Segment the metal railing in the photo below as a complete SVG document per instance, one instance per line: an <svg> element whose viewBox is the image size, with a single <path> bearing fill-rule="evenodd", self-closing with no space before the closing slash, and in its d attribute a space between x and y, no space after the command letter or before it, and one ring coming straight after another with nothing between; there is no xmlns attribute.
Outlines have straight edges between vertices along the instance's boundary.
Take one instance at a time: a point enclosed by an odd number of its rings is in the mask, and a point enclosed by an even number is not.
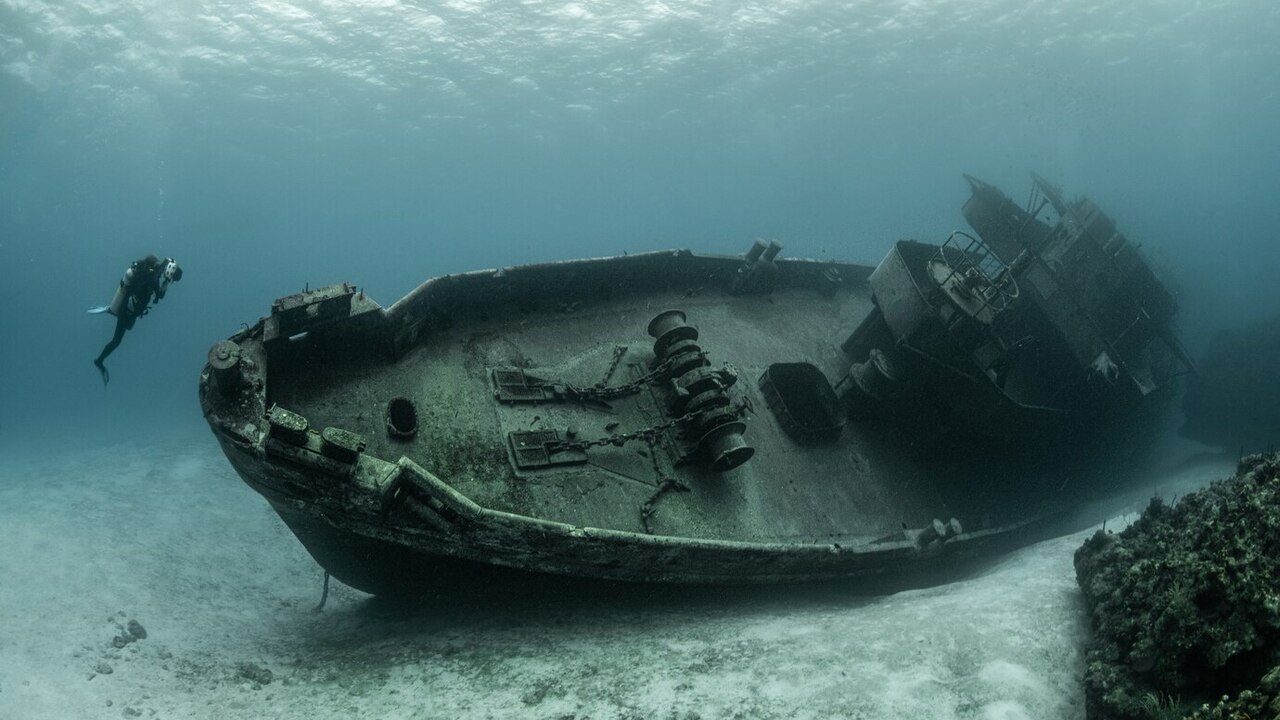
<svg viewBox="0 0 1280 720"><path fill-rule="evenodd" d="M953 231L934 256L933 261L946 265L949 270L945 275L937 278L939 285L960 295L966 300L966 310L975 315L989 310L992 317L1006 309L1017 299L1019 291L1010 269L982 240L962 231Z"/></svg>

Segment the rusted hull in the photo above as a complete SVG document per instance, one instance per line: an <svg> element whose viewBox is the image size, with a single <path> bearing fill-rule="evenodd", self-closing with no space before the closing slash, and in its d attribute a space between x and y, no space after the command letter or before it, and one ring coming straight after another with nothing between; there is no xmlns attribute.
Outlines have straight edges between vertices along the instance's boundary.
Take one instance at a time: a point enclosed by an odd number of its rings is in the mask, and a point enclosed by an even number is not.
<svg viewBox="0 0 1280 720"><path fill-rule="evenodd" d="M238 474L270 503L319 563L344 583L376 594L397 593L476 576L577 578L640 583L750 585L926 576L971 560L995 556L1042 537L1108 473L1083 468L1065 423L1016 443L987 442L971 425L1009 425L1010 403L990 402L991 388L1025 389L1014 350L957 322L918 322L901 316L938 312L938 291L922 289L932 276L918 267L894 282L883 282L896 254L873 276L871 266L774 258L781 246L758 243L744 256L704 256L681 250L488 270L431 279L385 310L348 283L279 298L268 317L214 346L200 382L202 410ZM913 343L895 337L916 326L941 337L933 344L906 333L930 363L884 361ZM970 255L914 242L919 261L964 260ZM950 348L971 335L980 366ZM1090 434L1107 425L1091 415L1075 425ZM986 322L997 307L989 303L973 317Z"/></svg>
<svg viewBox="0 0 1280 720"><path fill-rule="evenodd" d="M997 556L1050 535L1056 518L1045 515L1013 525L943 538L922 538L913 532L869 546L727 542L637 534L571 526L474 508L426 492L403 500L408 506L396 515L418 519L402 525L387 515L318 505L282 492L282 478L298 473L296 469L280 466L237 444L219 438L234 468L247 484L264 496L317 562L341 582L369 593L383 595L414 593L444 584L481 581L518 582L555 577L674 585L735 585L790 584L867 579L927 581L932 575L977 560ZM441 522L422 522L423 512L436 516Z"/></svg>

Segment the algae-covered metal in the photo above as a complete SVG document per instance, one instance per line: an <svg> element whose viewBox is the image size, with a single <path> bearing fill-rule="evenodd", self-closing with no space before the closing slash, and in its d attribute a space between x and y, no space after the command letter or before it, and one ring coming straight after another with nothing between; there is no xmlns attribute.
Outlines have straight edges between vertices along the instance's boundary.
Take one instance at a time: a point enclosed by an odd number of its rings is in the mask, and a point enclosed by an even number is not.
<svg viewBox="0 0 1280 720"><path fill-rule="evenodd" d="M1167 397L1177 378L1195 369L1171 328L1177 305L1132 244L1087 197L1068 202L1059 190L1036 175L1028 208L1020 208L994 186L967 176L973 194L963 211L978 236L955 231L942 246L900 240L869 279L876 306L846 343L845 350L856 359L852 385L854 406L871 406L879 415L946 416L949 422L977 434L1014 439L1063 430L1083 418L1109 419Z"/></svg>
<svg viewBox="0 0 1280 720"><path fill-rule="evenodd" d="M1138 362L1165 333L1143 319L1116 339L1107 325L1098 336L1119 372L1104 367L1091 403L1028 403L1016 387L1054 396L1097 384L1098 355L1034 295L1045 287L1027 276L1074 268L1073 255L1042 259L1043 247L1024 248L1013 258L991 250L1026 240L1014 231L996 242L899 243L879 267L780 258L780 244L758 242L743 256L706 256L677 251L514 267L435 278L386 309L345 283L278 299L269 316L213 348L200 384L203 411L232 465L252 488L263 494L322 566L343 582L376 594L409 590L463 574L504 570L619 580L679 583L773 583L882 575L934 568L1025 544L1085 486L1060 483L1065 439L1120 418L1150 393ZM1047 407L1037 443L1009 443L1029 433L1020 415ZM1173 312L1144 295L1135 301L1158 326ZM1060 389L1029 366L1051 356ZM1036 207L1020 225L1041 232Z"/></svg>

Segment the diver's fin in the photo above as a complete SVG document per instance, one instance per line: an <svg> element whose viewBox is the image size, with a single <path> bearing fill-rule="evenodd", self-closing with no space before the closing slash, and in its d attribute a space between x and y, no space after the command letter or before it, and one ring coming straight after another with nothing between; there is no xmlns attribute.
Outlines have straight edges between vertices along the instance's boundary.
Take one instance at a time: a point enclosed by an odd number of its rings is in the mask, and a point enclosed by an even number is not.
<svg viewBox="0 0 1280 720"><path fill-rule="evenodd" d="M110 306L100 306L91 308L86 312L89 314L104 314L110 312Z"/></svg>

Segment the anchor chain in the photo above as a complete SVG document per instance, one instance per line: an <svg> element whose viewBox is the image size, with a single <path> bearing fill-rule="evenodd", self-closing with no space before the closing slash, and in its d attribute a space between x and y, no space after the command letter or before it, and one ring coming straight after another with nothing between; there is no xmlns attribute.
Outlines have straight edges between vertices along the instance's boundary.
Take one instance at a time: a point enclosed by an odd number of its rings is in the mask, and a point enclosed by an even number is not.
<svg viewBox="0 0 1280 720"><path fill-rule="evenodd" d="M712 369L702 348L696 344L698 329L686 323L684 311L670 310L659 314L649 323L648 332L654 339L654 360L649 365L649 371L624 384L612 387L606 386L627 351L627 346L616 346L603 380L589 387L539 381L544 386L551 386L556 399L599 404L609 408L608 400L630 395L657 381L669 380L671 384L666 413L676 416L667 421L629 433L615 434L591 440L579 440L571 433L566 439L547 442L543 445L548 452L583 452L593 447L620 446L639 439L651 445L668 431L678 427L688 447L681 449L681 462L698 453L705 454L714 473L732 470L748 460L755 452L741 437L745 427L742 417L751 411L746 403L732 401L727 391L741 377L737 369L727 362L721 370Z"/></svg>
<svg viewBox="0 0 1280 720"><path fill-rule="evenodd" d="M601 447L610 445L620 447L628 442L639 440L652 444L662 433L675 427L681 423L695 418L707 412L706 410L698 410L684 415L669 421L628 433L615 434L591 440L564 440L547 443L547 449L554 452L565 451L585 451L592 447Z"/></svg>
<svg viewBox="0 0 1280 720"><path fill-rule="evenodd" d="M626 346L620 345L615 347L611 363L605 373L603 379L594 386L597 389L602 389L606 387L622 358L625 354L627 350Z"/></svg>
<svg viewBox="0 0 1280 720"><path fill-rule="evenodd" d="M547 443L547 449L552 452L567 451L584 451L593 447L613 446L618 447L632 441L643 440L653 448L656 440L665 432L685 423L715 412L715 407L691 411L668 421L628 433L620 433L589 440L561 440ZM748 401L733 404L734 416L741 417L753 411Z"/></svg>
<svg viewBox="0 0 1280 720"><path fill-rule="evenodd" d="M651 382L664 376L673 364L673 360L669 359L658 365L648 372L632 381L621 385L609 387L603 385L612 374L625 351L625 347L620 346L622 353L615 349L615 356L605 381L590 387L583 387L567 384L563 385L565 396L579 401L605 400L618 398L633 394L639 391ZM701 355L705 357L704 351Z"/></svg>
<svg viewBox="0 0 1280 720"><path fill-rule="evenodd" d="M669 492L679 492L684 493L692 491L690 487L672 478L663 477L653 494L641 505L640 518L642 526L646 534L653 534L651 521L656 512L656 505L659 499Z"/></svg>

